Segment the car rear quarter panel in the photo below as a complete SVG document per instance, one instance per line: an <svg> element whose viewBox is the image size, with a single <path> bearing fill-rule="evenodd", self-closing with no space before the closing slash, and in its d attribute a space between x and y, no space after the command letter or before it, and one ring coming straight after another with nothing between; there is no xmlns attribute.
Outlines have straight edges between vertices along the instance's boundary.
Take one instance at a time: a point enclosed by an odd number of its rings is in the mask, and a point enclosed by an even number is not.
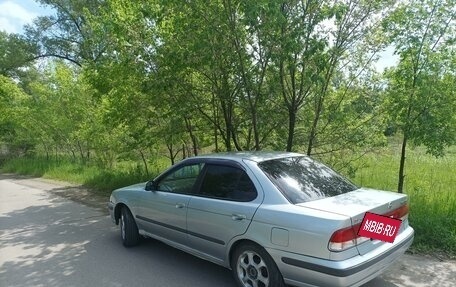
<svg viewBox="0 0 456 287"><path fill-rule="evenodd" d="M330 252L328 248L328 242L333 232L338 229L351 225L351 220L346 216L299 207L292 204L270 205L263 204L257 211L245 237L254 239L259 244L266 248L270 248L319 258L330 259ZM356 249L352 250L347 250L346 257L357 255Z"/></svg>

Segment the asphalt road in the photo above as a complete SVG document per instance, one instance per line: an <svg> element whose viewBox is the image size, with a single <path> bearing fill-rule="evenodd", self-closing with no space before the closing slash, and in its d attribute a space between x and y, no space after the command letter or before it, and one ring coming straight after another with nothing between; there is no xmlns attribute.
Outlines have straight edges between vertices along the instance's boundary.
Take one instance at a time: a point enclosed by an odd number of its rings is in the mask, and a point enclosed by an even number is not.
<svg viewBox="0 0 456 287"><path fill-rule="evenodd" d="M0 175L0 287L39 286L157 286L176 287L181 286L216 287L235 287L230 271L177 250L155 240L144 240L140 246L126 249L121 245L118 227L113 225L104 209L85 205L57 195L55 191L62 191L62 186L31 179L20 179L6 175ZM440 286L446 287L456 286L456 262L440 262L434 259L406 255L403 260L394 265L381 277L375 279L362 287Z"/></svg>

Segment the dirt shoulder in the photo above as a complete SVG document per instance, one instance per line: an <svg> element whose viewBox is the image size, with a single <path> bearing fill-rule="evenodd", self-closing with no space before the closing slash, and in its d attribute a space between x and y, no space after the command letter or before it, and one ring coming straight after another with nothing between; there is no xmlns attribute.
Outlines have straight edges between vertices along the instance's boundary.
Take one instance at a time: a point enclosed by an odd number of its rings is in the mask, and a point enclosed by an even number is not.
<svg viewBox="0 0 456 287"><path fill-rule="evenodd" d="M362 286L365 287L392 287L431 286L456 287L456 261L446 258L444 254L412 254L409 252L403 256L382 275ZM35 178L27 177L11 174L0 174L0 179L7 179L17 183L46 191L51 193L101 210L107 214L107 209L106 204L109 200L108 196L103 196L95 194L88 189L81 186L59 181L40 178Z"/></svg>

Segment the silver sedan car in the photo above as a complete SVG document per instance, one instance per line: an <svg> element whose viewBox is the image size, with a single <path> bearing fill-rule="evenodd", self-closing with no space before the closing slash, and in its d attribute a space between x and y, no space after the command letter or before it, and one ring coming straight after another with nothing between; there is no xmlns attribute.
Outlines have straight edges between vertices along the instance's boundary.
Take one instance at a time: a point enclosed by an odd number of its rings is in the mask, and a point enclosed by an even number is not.
<svg viewBox="0 0 456 287"><path fill-rule="evenodd" d="M281 287L287 284L295 286L359 286L376 277L404 253L413 241L414 231L408 224L407 196L403 194L357 187L328 167L301 154L295 153L261 152L247 153L241 152L198 156L181 161L151 181L119 189L112 192L108 206L113 222L120 225L121 237L124 246L133 246L139 243L141 236L154 238L194 255L231 269L237 284L243 287ZM403 220L393 243L357 236L366 211Z"/></svg>

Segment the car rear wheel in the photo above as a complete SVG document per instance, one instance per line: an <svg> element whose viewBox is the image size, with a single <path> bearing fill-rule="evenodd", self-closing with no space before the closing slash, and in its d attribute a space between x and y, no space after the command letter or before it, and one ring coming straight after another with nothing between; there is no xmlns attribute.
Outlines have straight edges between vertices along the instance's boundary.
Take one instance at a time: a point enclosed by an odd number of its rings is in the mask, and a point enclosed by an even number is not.
<svg viewBox="0 0 456 287"><path fill-rule="evenodd" d="M129 209L125 207L124 206L121 210L120 223L120 230L121 234L122 242L124 246L129 247L137 245L139 242L140 237L136 223Z"/></svg>
<svg viewBox="0 0 456 287"><path fill-rule="evenodd" d="M233 255L231 263L233 274L239 287L285 287L282 276L275 263L268 253L261 247L257 245L248 243L250 244L244 244L237 248Z"/></svg>

